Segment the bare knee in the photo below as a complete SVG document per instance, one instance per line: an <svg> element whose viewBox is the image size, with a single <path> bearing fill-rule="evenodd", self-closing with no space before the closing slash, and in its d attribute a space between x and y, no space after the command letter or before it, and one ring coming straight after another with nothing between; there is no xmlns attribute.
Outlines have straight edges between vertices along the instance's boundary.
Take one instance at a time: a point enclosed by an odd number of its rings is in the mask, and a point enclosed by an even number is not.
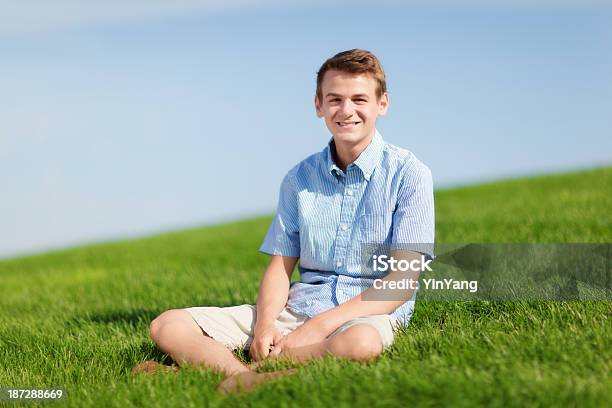
<svg viewBox="0 0 612 408"><path fill-rule="evenodd" d="M345 331L336 335L329 340L328 349L331 354L338 357L346 358L357 361L367 361L375 358L381 354L383 350L382 341L378 332L374 327L366 324L360 324L351 327Z"/></svg>
<svg viewBox="0 0 612 408"><path fill-rule="evenodd" d="M164 312L152 321L150 325L150 335L153 341L158 344L171 334L177 326L189 324L196 324L187 311L180 309L172 309Z"/></svg>

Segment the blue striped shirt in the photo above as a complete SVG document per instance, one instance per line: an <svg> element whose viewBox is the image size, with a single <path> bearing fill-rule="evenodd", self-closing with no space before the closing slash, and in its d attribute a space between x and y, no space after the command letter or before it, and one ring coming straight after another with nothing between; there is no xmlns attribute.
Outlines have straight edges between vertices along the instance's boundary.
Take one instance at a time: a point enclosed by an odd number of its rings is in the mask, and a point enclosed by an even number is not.
<svg viewBox="0 0 612 408"><path fill-rule="evenodd" d="M362 256L363 244L383 244L404 249L412 249L433 256L434 220L433 184L430 170L409 151L385 142L377 130L371 142L344 173L335 163L332 157L333 138L321 152L311 155L290 170L281 183L277 212L259 251L272 255L299 257L300 281L291 284L287 306L296 313L312 317L347 301L372 285L375 278L384 277L384 273L365 268ZM416 291L412 298L392 313L401 323L407 324L413 313Z"/></svg>

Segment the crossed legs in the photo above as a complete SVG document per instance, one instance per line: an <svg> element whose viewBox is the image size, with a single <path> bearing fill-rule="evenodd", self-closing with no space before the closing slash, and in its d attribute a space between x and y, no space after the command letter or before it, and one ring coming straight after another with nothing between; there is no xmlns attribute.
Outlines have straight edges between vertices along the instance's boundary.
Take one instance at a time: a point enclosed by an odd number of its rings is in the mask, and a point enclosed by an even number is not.
<svg viewBox="0 0 612 408"><path fill-rule="evenodd" d="M236 358L232 352L226 346L211 338L200 328L187 311L179 309L173 309L165 312L152 321L150 328L150 335L153 340L164 353L168 354L180 365L187 363L195 366L202 365L223 373L228 377L253 370ZM291 350L285 354L294 360L302 362L329 354L338 357L361 361L371 360L380 354L383 349L381 338L376 329L366 324L357 324L321 343Z"/></svg>

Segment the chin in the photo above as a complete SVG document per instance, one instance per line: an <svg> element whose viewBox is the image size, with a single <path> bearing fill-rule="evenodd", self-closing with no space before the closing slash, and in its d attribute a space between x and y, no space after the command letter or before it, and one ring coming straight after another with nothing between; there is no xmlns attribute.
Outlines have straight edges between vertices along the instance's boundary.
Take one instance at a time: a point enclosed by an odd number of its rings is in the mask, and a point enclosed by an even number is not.
<svg viewBox="0 0 612 408"><path fill-rule="evenodd" d="M366 138L367 138L367 134L364 134L363 130L353 132L335 129L335 132L332 132L335 139L342 142L346 142L354 144L354 143L358 143Z"/></svg>

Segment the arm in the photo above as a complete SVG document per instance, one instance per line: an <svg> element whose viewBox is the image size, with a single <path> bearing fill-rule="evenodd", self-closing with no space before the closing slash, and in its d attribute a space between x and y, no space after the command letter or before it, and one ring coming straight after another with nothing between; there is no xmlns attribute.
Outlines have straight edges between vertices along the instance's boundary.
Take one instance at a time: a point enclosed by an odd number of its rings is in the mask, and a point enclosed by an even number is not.
<svg viewBox="0 0 612 408"><path fill-rule="evenodd" d="M254 338L250 353L255 360L260 360L264 358L269 354L271 347L275 345L280 339L281 335L275 327L274 322L287 303L290 279L298 258L277 255L273 255L263 276L260 286L257 302L257 313L254 331Z"/></svg>
<svg viewBox="0 0 612 408"><path fill-rule="evenodd" d="M261 360L268 356L272 347L276 345L282 336L274 324L276 319L287 303L291 276L300 253L299 226L297 191L290 171L284 178L281 184L277 213L259 250L272 256L261 282L257 303L257 312L253 343L250 349L251 356L256 360Z"/></svg>
<svg viewBox="0 0 612 408"><path fill-rule="evenodd" d="M293 270L297 261L297 257L288 257L277 255L273 255L261 281L257 303L257 317L256 326L273 324L276 319L287 303L290 281Z"/></svg>

